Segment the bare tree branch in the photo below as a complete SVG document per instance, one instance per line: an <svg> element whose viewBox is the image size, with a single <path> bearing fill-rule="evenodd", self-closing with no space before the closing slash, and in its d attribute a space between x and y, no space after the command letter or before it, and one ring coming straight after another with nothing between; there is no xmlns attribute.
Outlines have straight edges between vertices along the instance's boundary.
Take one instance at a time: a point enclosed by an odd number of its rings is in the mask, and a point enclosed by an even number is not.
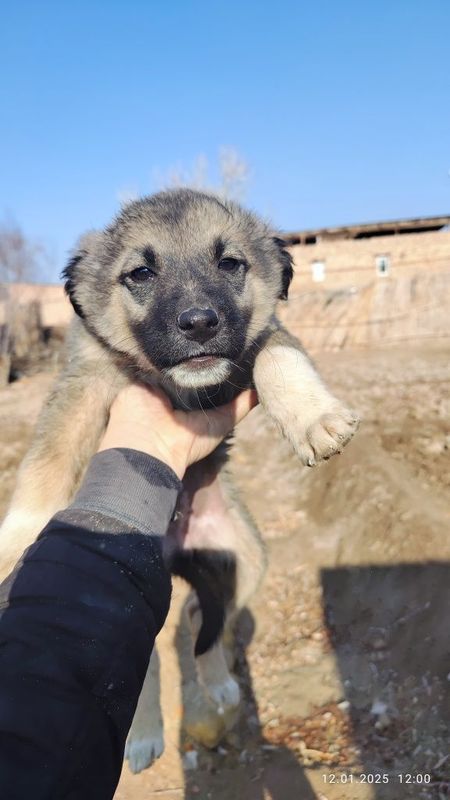
<svg viewBox="0 0 450 800"><path fill-rule="evenodd" d="M21 229L14 221L4 220L0 222L0 283L27 282L42 280L48 267L48 255L43 245L26 238Z"/></svg>
<svg viewBox="0 0 450 800"><path fill-rule="evenodd" d="M155 181L161 189L175 187L187 186L198 189L213 191L225 197L239 201L243 199L250 179L250 172L248 164L235 148L229 147L223 147L219 149L218 162L219 184L215 183L211 176L208 160L204 154L199 154L195 159L192 166L187 169L181 165L175 165L169 168L165 175L159 171L154 172Z"/></svg>

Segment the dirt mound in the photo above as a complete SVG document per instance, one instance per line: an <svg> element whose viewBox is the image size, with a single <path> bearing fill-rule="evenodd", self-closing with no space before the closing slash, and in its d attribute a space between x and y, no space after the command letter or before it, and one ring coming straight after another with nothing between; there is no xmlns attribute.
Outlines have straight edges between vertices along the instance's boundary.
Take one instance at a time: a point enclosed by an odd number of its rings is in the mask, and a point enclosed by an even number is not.
<svg viewBox="0 0 450 800"><path fill-rule="evenodd" d="M316 351L408 345L415 347L430 344L441 346L450 336L450 273L429 274L424 272L411 277L377 279L362 287L349 287L328 291L323 289L307 292L302 289L300 280L294 280L288 303L282 310L282 318L292 332L299 336L307 349Z"/></svg>

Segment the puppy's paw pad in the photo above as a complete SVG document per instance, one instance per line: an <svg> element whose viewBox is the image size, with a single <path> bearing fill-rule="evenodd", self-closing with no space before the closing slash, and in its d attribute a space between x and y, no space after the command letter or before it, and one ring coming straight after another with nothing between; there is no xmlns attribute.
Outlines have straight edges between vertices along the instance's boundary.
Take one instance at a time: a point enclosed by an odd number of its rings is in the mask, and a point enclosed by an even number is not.
<svg viewBox="0 0 450 800"><path fill-rule="evenodd" d="M164 740L162 732L141 738L133 738L132 734L126 742L125 753L125 757L128 761L130 770L132 773L136 774L151 766L162 754L164 750Z"/></svg>
<svg viewBox="0 0 450 800"><path fill-rule="evenodd" d="M333 455L340 452L353 436L359 425L359 418L354 412L339 404L321 415L307 430L307 439L314 456L313 463L305 462L311 466L319 461L328 459Z"/></svg>
<svg viewBox="0 0 450 800"><path fill-rule="evenodd" d="M219 713L224 714L227 710L235 708L239 705L240 699L240 691L238 683L230 675L222 684L209 684L205 686L206 692L217 707Z"/></svg>

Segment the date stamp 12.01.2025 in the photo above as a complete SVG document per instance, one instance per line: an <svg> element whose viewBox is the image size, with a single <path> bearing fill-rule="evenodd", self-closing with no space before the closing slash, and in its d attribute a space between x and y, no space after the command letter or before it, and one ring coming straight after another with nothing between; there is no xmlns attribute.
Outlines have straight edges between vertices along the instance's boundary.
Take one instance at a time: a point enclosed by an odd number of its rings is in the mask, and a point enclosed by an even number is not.
<svg viewBox="0 0 450 800"><path fill-rule="evenodd" d="M346 773L330 773L322 775L323 782L327 784L348 784L355 783L378 784L386 784L393 783L415 785L427 785L431 783L431 775L427 773L385 773L381 772L373 773Z"/></svg>

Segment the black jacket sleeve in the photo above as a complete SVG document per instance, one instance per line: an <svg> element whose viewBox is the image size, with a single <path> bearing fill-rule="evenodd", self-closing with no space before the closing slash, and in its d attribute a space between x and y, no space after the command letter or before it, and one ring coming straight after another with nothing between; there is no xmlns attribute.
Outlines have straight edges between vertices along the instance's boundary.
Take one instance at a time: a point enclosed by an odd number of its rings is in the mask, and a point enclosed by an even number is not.
<svg viewBox="0 0 450 800"><path fill-rule="evenodd" d="M181 484L173 472L159 461L135 450L108 450L94 456L84 482L72 505L53 518L0 588L0 799L8 800L111 800L120 776L125 743L156 635L164 623L170 601L171 581L162 559L162 537L167 529Z"/></svg>

